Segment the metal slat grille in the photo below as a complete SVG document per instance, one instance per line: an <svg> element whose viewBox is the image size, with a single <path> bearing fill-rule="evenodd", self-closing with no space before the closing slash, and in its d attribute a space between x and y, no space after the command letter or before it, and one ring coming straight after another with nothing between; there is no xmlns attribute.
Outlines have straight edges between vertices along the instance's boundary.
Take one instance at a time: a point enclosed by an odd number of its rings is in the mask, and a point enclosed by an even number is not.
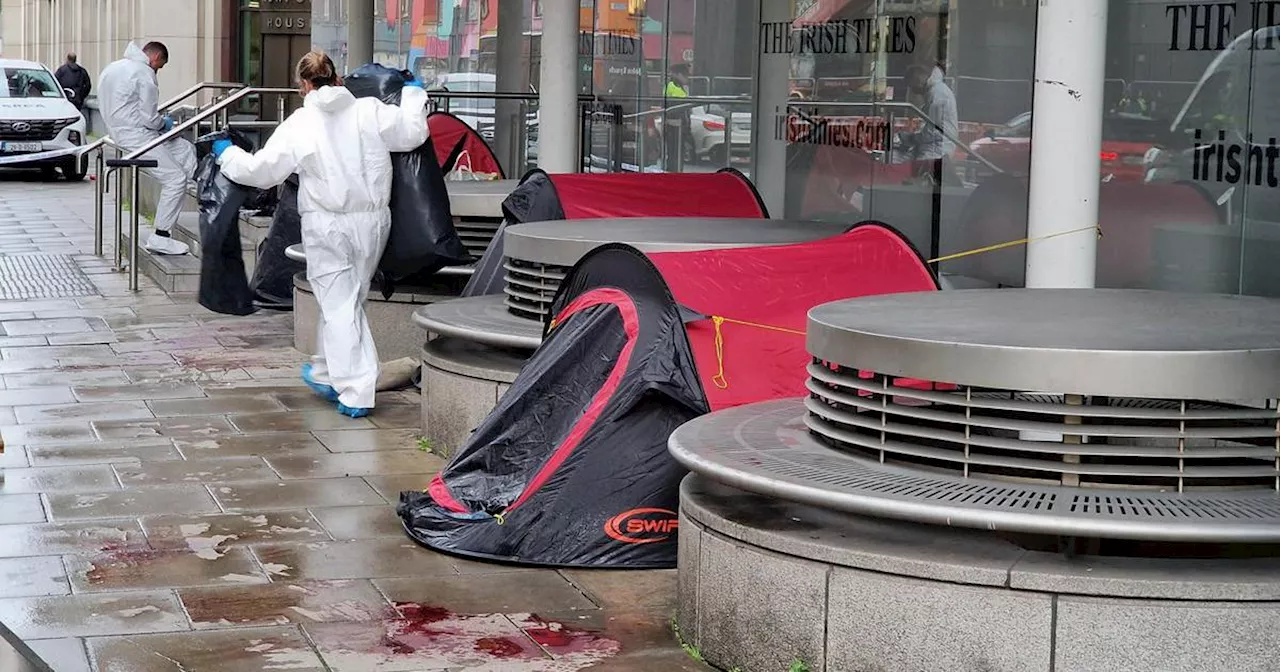
<svg viewBox="0 0 1280 672"><path fill-rule="evenodd" d="M859 372L816 360L810 367L805 422L810 433L828 445L881 463L986 479L1085 487L1129 488L1179 491L1213 489L1280 489L1280 415L1273 400L1264 408L1205 401L1087 397L908 383L875 373Z"/></svg>
<svg viewBox="0 0 1280 672"><path fill-rule="evenodd" d="M454 217L454 225L461 241L471 255L477 259L482 256L494 238L502 222L500 218Z"/></svg>
<svg viewBox="0 0 1280 672"><path fill-rule="evenodd" d="M551 311L551 305L560 286L571 269L567 267L523 261L508 257L504 262L506 305L510 313L517 316L541 321Z"/></svg>

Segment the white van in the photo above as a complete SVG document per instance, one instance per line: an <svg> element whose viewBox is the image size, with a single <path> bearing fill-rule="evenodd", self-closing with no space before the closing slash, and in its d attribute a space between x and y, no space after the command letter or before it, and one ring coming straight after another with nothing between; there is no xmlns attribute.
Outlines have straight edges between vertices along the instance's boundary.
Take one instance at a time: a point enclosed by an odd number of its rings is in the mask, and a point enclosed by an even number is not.
<svg viewBox="0 0 1280 672"><path fill-rule="evenodd" d="M82 115L70 101L70 92L62 88L48 68L39 63L21 60L0 59L0 71L4 78L4 85L0 86L0 158L78 147L86 143L86 124ZM70 181L82 181L88 169L88 156L72 156L5 164L1 167L42 168L47 178L53 178L57 169Z"/></svg>

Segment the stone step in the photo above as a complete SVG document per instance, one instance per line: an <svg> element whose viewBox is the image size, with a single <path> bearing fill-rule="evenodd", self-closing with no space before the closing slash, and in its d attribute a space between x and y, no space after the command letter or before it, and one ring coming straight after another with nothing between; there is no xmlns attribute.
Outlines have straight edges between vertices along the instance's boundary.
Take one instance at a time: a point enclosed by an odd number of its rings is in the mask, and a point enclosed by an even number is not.
<svg viewBox="0 0 1280 672"><path fill-rule="evenodd" d="M203 254L199 231L200 218L198 213L182 213L172 233L174 238L189 245L191 249L191 255L197 258L201 258ZM251 276L256 266L257 252L257 244L248 238L242 235L240 240L242 257L244 261L247 274ZM244 217L241 222L241 231L250 226Z"/></svg>
<svg viewBox="0 0 1280 672"><path fill-rule="evenodd" d="M140 247L138 254L140 275L149 278L167 293L193 293L198 291L201 263L200 259L190 254L179 256L153 254ZM125 262L127 265L129 247L132 243L127 229L124 233L126 254ZM140 236L145 240L151 233L150 227L145 227L140 230Z"/></svg>

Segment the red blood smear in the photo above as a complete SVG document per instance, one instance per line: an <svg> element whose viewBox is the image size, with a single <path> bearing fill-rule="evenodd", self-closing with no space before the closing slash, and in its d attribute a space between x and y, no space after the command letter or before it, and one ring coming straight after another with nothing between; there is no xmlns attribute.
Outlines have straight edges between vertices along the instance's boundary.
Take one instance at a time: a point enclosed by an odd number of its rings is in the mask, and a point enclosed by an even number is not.
<svg viewBox="0 0 1280 672"><path fill-rule="evenodd" d="M444 608L424 605L408 602L395 603L395 607L402 613L405 619L424 624L440 622L453 616L453 614Z"/></svg>
<svg viewBox="0 0 1280 672"><path fill-rule="evenodd" d="M575 628L565 625L546 621L536 615L531 615L521 626L527 636L541 646L547 649L556 649L558 654L587 650L604 641L603 637L597 633Z"/></svg>
<svg viewBox="0 0 1280 672"><path fill-rule="evenodd" d="M481 652L500 658L510 658L521 654L524 650L522 646L508 638L502 637L488 637L479 639L475 642L475 650Z"/></svg>

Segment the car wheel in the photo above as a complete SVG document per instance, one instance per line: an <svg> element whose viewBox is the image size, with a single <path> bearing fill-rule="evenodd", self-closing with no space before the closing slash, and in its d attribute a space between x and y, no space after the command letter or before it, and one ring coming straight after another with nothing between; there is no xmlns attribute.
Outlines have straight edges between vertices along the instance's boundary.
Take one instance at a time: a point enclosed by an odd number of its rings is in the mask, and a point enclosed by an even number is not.
<svg viewBox="0 0 1280 672"><path fill-rule="evenodd" d="M57 169L52 166L44 166L40 168L42 181L53 181L57 179Z"/></svg>
<svg viewBox="0 0 1280 672"><path fill-rule="evenodd" d="M79 182L83 180L88 172L88 156L70 160L61 166L61 171L66 180L70 182Z"/></svg>
<svg viewBox="0 0 1280 672"><path fill-rule="evenodd" d="M729 164L726 144L722 143L711 148L708 153L708 159L710 163L716 166L723 166L727 167Z"/></svg>

